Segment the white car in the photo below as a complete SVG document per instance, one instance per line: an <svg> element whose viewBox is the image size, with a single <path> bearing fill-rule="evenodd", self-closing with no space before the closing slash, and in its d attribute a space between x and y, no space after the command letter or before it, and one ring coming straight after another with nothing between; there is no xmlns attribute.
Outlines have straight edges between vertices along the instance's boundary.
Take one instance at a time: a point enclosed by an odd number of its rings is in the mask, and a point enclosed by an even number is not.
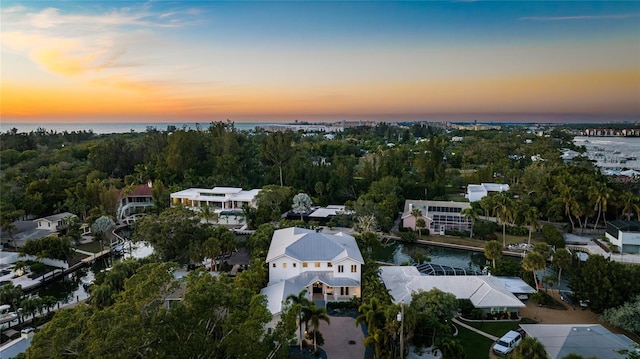
<svg viewBox="0 0 640 359"><path fill-rule="evenodd" d="M511 330L498 340L495 344L493 348L494 353L501 355L506 355L512 351L516 347L520 344L525 335L524 331L520 330L516 331L515 330Z"/></svg>
<svg viewBox="0 0 640 359"><path fill-rule="evenodd" d="M21 330L21 334L29 334L34 332L35 330L34 328L30 327L26 327Z"/></svg>

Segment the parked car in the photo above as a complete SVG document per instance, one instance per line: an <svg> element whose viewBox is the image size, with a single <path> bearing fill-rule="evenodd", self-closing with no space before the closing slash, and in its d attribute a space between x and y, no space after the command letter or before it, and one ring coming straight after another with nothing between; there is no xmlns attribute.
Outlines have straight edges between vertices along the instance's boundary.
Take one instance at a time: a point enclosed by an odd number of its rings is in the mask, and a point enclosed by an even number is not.
<svg viewBox="0 0 640 359"><path fill-rule="evenodd" d="M34 332L36 330L32 327L26 327L21 330L21 334L29 334Z"/></svg>
<svg viewBox="0 0 640 359"><path fill-rule="evenodd" d="M498 355L506 355L510 353L514 348L518 346L524 337L526 337L526 332L521 329L516 330L511 330L503 336L494 344L493 351Z"/></svg>

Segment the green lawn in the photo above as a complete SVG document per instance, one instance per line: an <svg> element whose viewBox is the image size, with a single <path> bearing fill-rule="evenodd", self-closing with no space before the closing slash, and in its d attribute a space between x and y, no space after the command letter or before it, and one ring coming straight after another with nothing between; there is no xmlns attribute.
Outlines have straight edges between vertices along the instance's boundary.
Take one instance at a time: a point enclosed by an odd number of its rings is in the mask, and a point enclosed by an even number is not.
<svg viewBox="0 0 640 359"><path fill-rule="evenodd" d="M493 343L490 339L475 333L471 331L460 326L457 326L458 330L458 335L455 339L464 347L465 354L467 359L485 359L489 358L489 352L490 348Z"/></svg>
<svg viewBox="0 0 640 359"><path fill-rule="evenodd" d="M89 252L96 253L97 253L103 250L101 246L100 242L96 241L92 242L83 244L77 246L77 250L78 249Z"/></svg>
<svg viewBox="0 0 640 359"><path fill-rule="evenodd" d="M461 320L463 322L468 325L497 337L501 337L510 330L518 329L520 324L531 324L536 322L527 318L523 318L520 322L499 322L490 320L478 322L473 322Z"/></svg>

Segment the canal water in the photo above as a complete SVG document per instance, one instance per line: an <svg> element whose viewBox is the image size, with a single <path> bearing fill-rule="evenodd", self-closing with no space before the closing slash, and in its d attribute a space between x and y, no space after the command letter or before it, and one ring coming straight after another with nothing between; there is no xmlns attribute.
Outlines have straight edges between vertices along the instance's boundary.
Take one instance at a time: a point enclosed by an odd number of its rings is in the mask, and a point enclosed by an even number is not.
<svg viewBox="0 0 640 359"><path fill-rule="evenodd" d="M85 289L84 284L92 283L96 274L112 266L115 261L121 260L127 258L143 258L153 253L153 248L143 243L134 244L128 241L123 244L124 254L118 256L108 255L98 259L90 266L81 268L74 272L67 275L61 280L57 280L46 285L36 290L35 293L41 297L46 296L54 296L58 301L57 308L85 300L89 297L89 293ZM125 233L123 237L127 238Z"/></svg>
<svg viewBox="0 0 640 359"><path fill-rule="evenodd" d="M486 259L483 252L479 252L413 243L397 242L392 242L386 245L375 246L370 249L374 260L399 265L414 263L416 258L430 258L430 263L459 268L480 272L486 267L491 267L491 262ZM37 291L40 296L51 295L57 298L61 306L86 299L89 295L82 284L91 282L97 273L112 265L114 261L124 258L143 258L153 253L153 248L142 244L134 244L127 242L123 246L126 255L118 257L108 256L95 261L92 266L83 268L61 280L49 284ZM563 277L561 289L568 290L567 280ZM545 274L553 274L557 275L555 270L549 266ZM521 261L521 258L513 257L514 260ZM122 236L127 238L126 233ZM543 277L541 272L539 278Z"/></svg>
<svg viewBox="0 0 640 359"><path fill-rule="evenodd" d="M373 259L381 262L392 263L396 265L404 265L410 263L416 263L415 258L424 257L430 258L430 263L480 272L486 267L491 268L491 261L487 260L483 252L472 251L413 243L401 242L391 242L390 244L374 247L371 250ZM557 279L557 270L548 264L546 271L537 273L539 281L544 275L554 275ZM564 271L561 280L560 289L564 291L569 290L569 274ZM507 257L520 262L523 258L513 257Z"/></svg>

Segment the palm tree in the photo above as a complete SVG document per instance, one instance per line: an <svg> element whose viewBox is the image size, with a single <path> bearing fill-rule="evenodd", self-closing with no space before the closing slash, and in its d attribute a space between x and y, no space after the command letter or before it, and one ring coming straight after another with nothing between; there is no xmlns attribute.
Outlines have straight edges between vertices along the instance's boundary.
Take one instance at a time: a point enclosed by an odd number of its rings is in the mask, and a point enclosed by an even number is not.
<svg viewBox="0 0 640 359"><path fill-rule="evenodd" d="M538 220L540 217L540 213L536 207L530 207L525 214L525 221L529 227L528 246L531 242L532 232L537 230L539 228L539 224Z"/></svg>
<svg viewBox="0 0 640 359"><path fill-rule="evenodd" d="M8 303L12 308L13 312L17 313L19 322L21 325L22 321L21 315L18 312L18 308L24 294L20 285L16 286L12 284L6 284L0 288L0 303Z"/></svg>
<svg viewBox="0 0 640 359"><path fill-rule="evenodd" d="M575 190L563 181L556 186L559 193L558 194L557 200L564 205L564 213L569 219L571 223L572 230L575 230L575 224L572 217L572 208L579 206L577 202L576 197Z"/></svg>
<svg viewBox="0 0 640 359"><path fill-rule="evenodd" d="M498 259L502 257L503 251L502 253L503 248L501 244L496 240L491 240L485 244L484 251L485 257L488 259L492 260L493 267L495 270L496 264L496 259Z"/></svg>
<svg viewBox="0 0 640 359"><path fill-rule="evenodd" d="M413 208L411 212L411 214L414 218L414 224L415 222L414 229L414 231L417 227L417 222L418 218L421 218L423 214L422 215L422 211L418 208Z"/></svg>
<svg viewBox="0 0 640 359"><path fill-rule="evenodd" d="M208 223L212 220L212 219L217 221L218 215L209 205L204 205L199 208L199 210L198 215Z"/></svg>
<svg viewBox="0 0 640 359"><path fill-rule="evenodd" d="M556 250L553 256L553 260L552 262L554 266L558 269L558 277L557 281L559 287L560 286L561 280L562 270L570 267L572 258L570 252L564 248L560 248Z"/></svg>
<svg viewBox="0 0 640 359"><path fill-rule="evenodd" d="M474 237L473 236L473 230L476 222L480 215L480 210L472 205L471 206L466 208L461 211L461 215L462 215L466 218L471 220L472 224L471 230L470 233L470 238Z"/></svg>
<svg viewBox="0 0 640 359"><path fill-rule="evenodd" d="M598 212L596 221L594 225L594 229L596 229L603 211L606 214L608 202L612 195L613 191L612 189L608 187L606 182L599 182L589 188L590 196L594 203L594 207ZM606 225L606 216L605 214L604 219L605 227Z"/></svg>
<svg viewBox="0 0 640 359"><path fill-rule="evenodd" d="M514 359L544 359L548 358L546 351L543 345L535 338L530 336L523 339L519 345L512 351L510 357Z"/></svg>
<svg viewBox="0 0 640 359"><path fill-rule="evenodd" d="M638 197L632 192L625 192L620 195L619 200L623 204L622 214L627 216L627 221L631 221L631 216L633 213L633 209L638 206Z"/></svg>
<svg viewBox="0 0 640 359"><path fill-rule="evenodd" d="M505 191L497 195L497 203L494 208L496 215L499 219L503 227L503 247L506 247L506 224L512 222L514 215L513 206L513 202L508 196Z"/></svg>
<svg viewBox="0 0 640 359"><path fill-rule="evenodd" d="M374 359L380 359L382 356L382 348L384 341L385 336L384 332L380 329L375 329L375 332L371 333L364 339L363 344L366 346L373 345L374 349Z"/></svg>
<svg viewBox="0 0 640 359"><path fill-rule="evenodd" d="M54 308L58 301L57 300L54 296L46 295L48 296L43 296L42 299L44 308L46 308L48 314L52 308Z"/></svg>
<svg viewBox="0 0 640 359"><path fill-rule="evenodd" d="M381 327L385 322L385 308L381 305L377 298L372 298L368 304L363 304L359 307L358 311L361 313L356 319L355 325L358 326L363 323L367 325L367 330L369 334L373 333L375 329Z"/></svg>
<svg viewBox="0 0 640 359"><path fill-rule="evenodd" d="M308 309L310 320L312 325L314 329L314 340L313 338L314 345L314 352L317 352L317 347L316 336L319 329L320 323L321 320L325 322L330 325L330 319L326 311L326 307L318 307L314 305L316 304L311 304Z"/></svg>
<svg viewBox="0 0 640 359"><path fill-rule="evenodd" d="M302 350L303 337L302 334L302 324L305 313L310 306L311 302L306 295L308 290L304 289L296 295L292 294L287 297L285 301L291 303L294 307L297 314L298 319L299 331L299 338L300 350Z"/></svg>
<svg viewBox="0 0 640 359"><path fill-rule="evenodd" d="M537 271L541 270L545 268L545 260L542 254L536 251L532 251L527 254L524 259L522 265L524 269L533 273L534 282L537 290L539 289L538 281L537 276Z"/></svg>
<svg viewBox="0 0 640 359"><path fill-rule="evenodd" d="M202 251L204 256L211 259L211 264L209 268L210 272L212 270L218 271L216 257L220 254L221 250L221 246L220 241L213 237L211 237L205 241L202 245ZM215 264L215 269L213 268Z"/></svg>
<svg viewBox="0 0 640 359"><path fill-rule="evenodd" d="M416 228L417 226L419 233L420 238L421 236L421 230L426 227L426 223L424 219L425 218L418 218L416 221Z"/></svg>

